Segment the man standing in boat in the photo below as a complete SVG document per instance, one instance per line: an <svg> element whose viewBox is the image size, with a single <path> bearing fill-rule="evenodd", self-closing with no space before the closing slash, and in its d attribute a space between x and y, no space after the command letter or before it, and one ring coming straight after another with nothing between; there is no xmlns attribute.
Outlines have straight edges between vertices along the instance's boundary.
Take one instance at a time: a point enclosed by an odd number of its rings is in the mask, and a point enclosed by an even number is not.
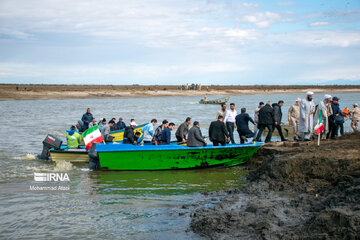
<svg viewBox="0 0 360 240"><path fill-rule="evenodd" d="M206 141L203 137L200 129L200 125L198 121L194 121L193 127L189 130L188 137L187 146L192 147L199 147L206 146Z"/></svg>
<svg viewBox="0 0 360 240"><path fill-rule="evenodd" d="M102 136L105 142L112 142L112 138L113 139L110 135L110 131L111 127L116 123L112 120L110 120L108 124L108 125L103 126L101 133Z"/></svg>
<svg viewBox="0 0 360 240"><path fill-rule="evenodd" d="M186 136L189 130L189 126L191 123L191 118L189 117L187 117L184 123L181 124L177 130L175 134L176 138L177 138L177 142L186 143Z"/></svg>
<svg viewBox="0 0 360 240"><path fill-rule="evenodd" d="M224 119L222 115L218 116L218 120L216 121L211 122L209 129L209 137L210 141L212 141L214 146L219 146L219 142L222 146L225 146L227 141L230 141L229 135L227 130L223 121Z"/></svg>
<svg viewBox="0 0 360 240"><path fill-rule="evenodd" d="M135 122L131 122L130 126L128 126L126 127L124 132L123 143L126 144L132 144L136 145L137 143L137 139L135 135L134 130L136 128L137 124Z"/></svg>
<svg viewBox="0 0 360 240"><path fill-rule="evenodd" d="M174 129L175 125L173 122L171 122L168 127L164 129L161 133L161 145L167 145L171 143L171 131Z"/></svg>
<svg viewBox="0 0 360 240"><path fill-rule="evenodd" d="M156 119L152 119L147 125L143 127L141 131L143 134L143 139L144 143L150 143L154 134L154 126L156 125L157 121Z"/></svg>
<svg viewBox="0 0 360 240"><path fill-rule="evenodd" d="M84 128L85 129L81 129L84 131L88 129L89 127L90 122L93 120L93 116L90 111L90 108L88 108L86 113L84 113L81 120L82 120L84 125L83 124Z"/></svg>
<svg viewBox="0 0 360 240"><path fill-rule="evenodd" d="M222 103L221 105L221 109L217 112L216 116L216 120L218 120L218 117L221 116L222 116L224 119L227 111L226 109L227 107L226 103Z"/></svg>
<svg viewBox="0 0 360 240"><path fill-rule="evenodd" d="M153 145L159 145L161 141L161 134L164 129L168 127L168 122L167 120L163 120L162 123L162 125L158 126L155 131L151 142L152 142Z"/></svg>
<svg viewBox="0 0 360 240"><path fill-rule="evenodd" d="M235 121L235 117L237 116L237 112L235 109L235 105L236 104L232 103L230 105L230 110L228 111L226 111L226 113L224 121L226 125L227 131L228 129L228 133L230 137L230 139L232 144L235 144L233 133L235 128L236 128Z"/></svg>

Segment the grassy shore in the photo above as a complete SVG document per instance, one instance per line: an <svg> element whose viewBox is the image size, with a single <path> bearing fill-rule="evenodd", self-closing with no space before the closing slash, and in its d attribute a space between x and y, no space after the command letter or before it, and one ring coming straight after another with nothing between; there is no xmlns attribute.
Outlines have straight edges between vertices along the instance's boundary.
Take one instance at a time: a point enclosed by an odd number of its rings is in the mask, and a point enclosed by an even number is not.
<svg viewBox="0 0 360 240"><path fill-rule="evenodd" d="M294 93L303 93L310 90L316 93L331 92L360 92L360 85L337 85L319 86L315 85L311 86L307 85L256 85L249 86L231 85L224 86L216 85L202 86L201 90L180 90L180 86L170 85L97 85L61 85L15 84L0 84L0 100L12 100L16 99L20 100L31 99L58 99L81 98L110 98L133 97L148 97L171 96L202 96L206 95L211 96L241 95L252 94Z"/></svg>

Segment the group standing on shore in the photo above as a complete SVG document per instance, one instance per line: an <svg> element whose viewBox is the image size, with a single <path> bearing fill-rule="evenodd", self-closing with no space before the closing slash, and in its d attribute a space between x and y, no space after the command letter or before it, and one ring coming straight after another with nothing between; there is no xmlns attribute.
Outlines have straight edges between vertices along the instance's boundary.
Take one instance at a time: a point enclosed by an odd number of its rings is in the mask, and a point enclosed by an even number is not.
<svg viewBox="0 0 360 240"><path fill-rule="evenodd" d="M246 108L241 108L240 114L237 113L234 102L230 104L230 109L227 109L226 103L222 104L220 109L216 115L216 121L211 122L209 129L209 139L214 146L223 145L230 143L235 144L234 135L234 130L237 130L241 144L245 143L250 137L255 141L260 141L264 130L267 129L267 135L264 142L271 142L273 132L277 130L282 141L287 141L288 139L284 137L282 126L282 108L284 104L284 100L280 100L276 103L272 103L271 101L261 102L255 110L254 119L246 112ZM289 123L292 127L293 138L297 141L311 141L315 135L320 134L321 139L335 139L340 129L340 134L344 135L344 118L352 115L351 120L351 126L354 131L358 131L360 116L360 110L357 104L354 104L352 111L346 108L343 112L339 105L339 98L326 94L323 100L316 106L312 98L314 93L309 91L304 99L297 98L294 104L292 104L288 110L287 118ZM171 132L175 127L174 123L163 120L161 125L156 128L157 120L153 119L141 129L141 133L135 130L137 125L134 119L131 119L128 127L121 116L116 124L116 118L112 118L107 124L105 118L101 118L98 124L89 107L77 125L79 132L87 131L87 129L97 125L105 142L112 142L113 138L110 134L111 132L124 129L123 143L138 144L140 140L147 144L160 145L171 144ZM178 144L185 144L191 147L205 146L207 142L200 129L200 123L195 120L191 129L192 117L187 117L183 123L179 126L175 134L176 139ZM67 140L70 148L78 147L80 142L81 134L75 134L75 126L72 126L70 131L67 134ZM254 125L254 131L249 130L249 121ZM321 125L321 131L317 130Z"/></svg>

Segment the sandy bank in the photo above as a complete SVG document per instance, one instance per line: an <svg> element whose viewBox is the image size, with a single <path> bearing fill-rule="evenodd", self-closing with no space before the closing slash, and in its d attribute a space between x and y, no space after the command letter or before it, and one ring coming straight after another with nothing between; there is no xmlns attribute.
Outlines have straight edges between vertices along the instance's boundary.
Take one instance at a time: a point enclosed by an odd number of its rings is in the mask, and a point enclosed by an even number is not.
<svg viewBox="0 0 360 240"><path fill-rule="evenodd" d="M191 229L195 232L213 239L359 239L360 232L360 133L343 136L337 140L323 142L319 148L313 143L287 143L283 145L270 144L263 147L250 161L247 166L252 170L247 178L249 183L238 189L229 190L226 197L219 203L211 207L202 207L192 212Z"/></svg>
<svg viewBox="0 0 360 240"><path fill-rule="evenodd" d="M309 90L316 92L314 93L335 92L360 92L360 86L350 86L346 85L342 86L266 86L262 85L254 86L202 86L202 90L182 90L177 86L137 86L93 85L32 85L0 84L0 100L10 100L17 99L21 100L30 99L54 99L99 98L111 98L134 97L152 97L175 96L198 96L202 98L206 93L209 96L245 95L250 94L263 94L286 93L303 93Z"/></svg>

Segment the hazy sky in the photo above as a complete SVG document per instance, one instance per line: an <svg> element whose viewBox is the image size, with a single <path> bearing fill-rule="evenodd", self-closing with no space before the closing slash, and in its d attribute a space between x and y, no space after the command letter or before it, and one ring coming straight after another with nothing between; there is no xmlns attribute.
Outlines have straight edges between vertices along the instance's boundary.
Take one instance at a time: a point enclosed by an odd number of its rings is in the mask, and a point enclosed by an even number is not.
<svg viewBox="0 0 360 240"><path fill-rule="evenodd" d="M210 1L191 0L187 1L133 0L0 0L0 83L110 84L181 84L188 83L217 84L293 84L310 83L314 84L337 79L360 80L360 0L318 0L280 1Z"/></svg>

